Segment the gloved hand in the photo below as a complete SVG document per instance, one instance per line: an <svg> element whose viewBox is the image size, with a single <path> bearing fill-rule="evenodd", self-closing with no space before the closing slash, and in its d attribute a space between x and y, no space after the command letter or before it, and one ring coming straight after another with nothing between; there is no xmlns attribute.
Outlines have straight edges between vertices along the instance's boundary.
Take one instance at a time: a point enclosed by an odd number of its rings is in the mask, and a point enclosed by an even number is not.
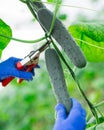
<svg viewBox="0 0 104 130"><path fill-rule="evenodd" d="M82 107L80 103L75 99L72 99L72 101L73 105L69 114L70 115L66 115L66 110L64 106L62 105L64 104L58 104L56 107L56 113L57 117L56 118L56 122L54 126L54 129L52 130L85 130L86 124L86 112Z"/></svg>
<svg viewBox="0 0 104 130"><path fill-rule="evenodd" d="M6 78L11 76L21 78L29 81L30 79L31 81L34 74L33 69L31 72L27 72L24 70L25 71L21 70L23 71L17 69L16 67L16 63L22 59L20 59L13 57L8 58L10 59L5 60L5 61L0 63L0 81L1 81Z"/></svg>

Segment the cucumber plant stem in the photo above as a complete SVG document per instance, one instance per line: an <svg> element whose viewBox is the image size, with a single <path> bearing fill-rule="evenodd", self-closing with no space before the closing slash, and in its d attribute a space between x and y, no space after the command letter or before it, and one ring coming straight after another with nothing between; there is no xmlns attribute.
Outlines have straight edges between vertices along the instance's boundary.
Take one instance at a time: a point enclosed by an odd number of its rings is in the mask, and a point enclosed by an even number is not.
<svg viewBox="0 0 104 130"><path fill-rule="evenodd" d="M37 19L37 16L30 4L30 0L26 0L26 3L29 9L33 16Z"/></svg>
<svg viewBox="0 0 104 130"><path fill-rule="evenodd" d="M43 27L37 17L37 14L36 14L39 9L38 10L38 6L37 8L34 3L29 0L26 0L26 3L29 9L32 14L36 19L37 20L44 31L46 33L45 29ZM44 7L45 7L45 6L44 5ZM33 8L34 8L34 9L33 10ZM35 13L35 11L36 11L36 12Z"/></svg>
<svg viewBox="0 0 104 130"><path fill-rule="evenodd" d="M49 36L50 36L53 30L55 23L57 13L59 9L59 4L60 0L57 0L56 3L55 9L52 21L50 29Z"/></svg>
<svg viewBox="0 0 104 130"><path fill-rule="evenodd" d="M101 116L102 117L104 118L104 114L98 109L100 108L96 108L96 109L99 113Z"/></svg>
<svg viewBox="0 0 104 130"><path fill-rule="evenodd" d="M101 102L93 106L96 108L101 106L104 105L104 101Z"/></svg>
<svg viewBox="0 0 104 130"><path fill-rule="evenodd" d="M59 7L61 5L62 6L72 8L78 8L86 10L93 11L97 12L97 10L93 9L80 6L71 5L65 4L60 4L59 2ZM41 3L54 5L57 3L55 2L43 2ZM38 1L37 0L37 2L38 2Z"/></svg>
<svg viewBox="0 0 104 130"><path fill-rule="evenodd" d="M46 37L42 37L38 39L34 40L24 40L11 37L4 35L0 34L0 37L2 37L13 40L18 42L27 43L36 43L41 41L45 39L46 39Z"/></svg>
<svg viewBox="0 0 104 130"><path fill-rule="evenodd" d="M59 6L62 5L60 6L71 8L78 8L91 11L97 12L98 11L94 9L81 6L78 6L66 4L60 4L59 2ZM51 2L41 1L35 0L35 2L41 2L41 3L54 5L57 3L55 2ZM21 2L26 3L26 0L20 0Z"/></svg>

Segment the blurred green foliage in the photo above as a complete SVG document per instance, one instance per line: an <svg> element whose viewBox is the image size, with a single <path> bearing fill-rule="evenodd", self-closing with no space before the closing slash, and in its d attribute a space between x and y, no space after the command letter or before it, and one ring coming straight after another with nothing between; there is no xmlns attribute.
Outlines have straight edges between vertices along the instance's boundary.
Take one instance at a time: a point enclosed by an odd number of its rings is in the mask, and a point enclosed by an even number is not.
<svg viewBox="0 0 104 130"><path fill-rule="evenodd" d="M1 89L0 100L0 130L15 130L27 130L50 130L53 128L55 117L55 113L54 108L56 104L56 101L50 84L48 74L46 69L45 64L42 60L40 63L41 68L36 70L35 74L36 74L33 81L29 82L24 81L23 83L19 85L15 81L7 87L2 90ZM102 63L88 63L88 64L85 68L80 70L80 69L76 70L76 75L80 82L82 88L90 101L95 104L99 102L104 99L103 88L104 90L104 82L102 77L104 77L104 64ZM75 83L69 73L66 67L63 65L65 77L68 88L69 94L70 92L71 97L77 98L82 104L85 108L88 114L88 119L92 116L90 111L86 103L86 102L78 90L78 89ZM99 108L104 112L103 107Z"/></svg>

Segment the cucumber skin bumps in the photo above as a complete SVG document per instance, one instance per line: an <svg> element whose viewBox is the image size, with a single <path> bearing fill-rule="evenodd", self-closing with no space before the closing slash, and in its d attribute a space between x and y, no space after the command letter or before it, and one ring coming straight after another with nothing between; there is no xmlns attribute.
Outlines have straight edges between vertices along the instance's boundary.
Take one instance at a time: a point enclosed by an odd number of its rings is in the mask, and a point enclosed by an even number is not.
<svg viewBox="0 0 104 130"><path fill-rule="evenodd" d="M46 50L45 55L47 69L52 83L52 87L55 95L56 97L57 102L60 103L62 103L65 107L68 114L70 110L72 105L69 94L68 95L67 87L66 85L64 76L60 60L55 50L50 48Z"/></svg>
<svg viewBox="0 0 104 130"><path fill-rule="evenodd" d="M54 27L51 34L53 37L62 48L70 59L71 61L76 67L81 68L85 67L86 65L86 60L81 50L74 40L71 35L66 29L60 20L56 18L55 22ZM41 25L45 30L48 33L50 30L51 25L53 17L53 13L49 10L46 8L42 8L38 10L37 13L38 19Z"/></svg>

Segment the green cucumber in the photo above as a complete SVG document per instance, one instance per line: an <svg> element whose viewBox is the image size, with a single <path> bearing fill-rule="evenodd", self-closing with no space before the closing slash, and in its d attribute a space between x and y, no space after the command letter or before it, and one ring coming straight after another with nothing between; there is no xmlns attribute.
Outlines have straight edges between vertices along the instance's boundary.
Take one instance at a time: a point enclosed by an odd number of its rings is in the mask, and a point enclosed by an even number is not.
<svg viewBox="0 0 104 130"><path fill-rule="evenodd" d="M54 27L52 31L52 34L51 34L53 37L59 44L66 53L67 55L70 59L74 65L80 68L85 67L86 63L86 60L82 52L79 47L74 40L71 35L66 29L60 20L56 18ZM45 8L42 8L37 11L37 15L38 19L41 24L41 25L45 30L48 34L49 33L53 17L53 13L49 10Z"/></svg>
<svg viewBox="0 0 104 130"><path fill-rule="evenodd" d="M50 49L50 48L46 50L45 55L46 64L47 68L52 84L53 89L56 99L58 103L62 103L65 107L68 114L70 110L72 105L69 94L67 90L67 87L65 81L63 72L60 60L55 50L54 49Z"/></svg>
<svg viewBox="0 0 104 130"><path fill-rule="evenodd" d="M46 8L46 6L40 1L42 0L37 0L35 1L29 3L31 3L31 7L37 12L38 10L42 8Z"/></svg>

